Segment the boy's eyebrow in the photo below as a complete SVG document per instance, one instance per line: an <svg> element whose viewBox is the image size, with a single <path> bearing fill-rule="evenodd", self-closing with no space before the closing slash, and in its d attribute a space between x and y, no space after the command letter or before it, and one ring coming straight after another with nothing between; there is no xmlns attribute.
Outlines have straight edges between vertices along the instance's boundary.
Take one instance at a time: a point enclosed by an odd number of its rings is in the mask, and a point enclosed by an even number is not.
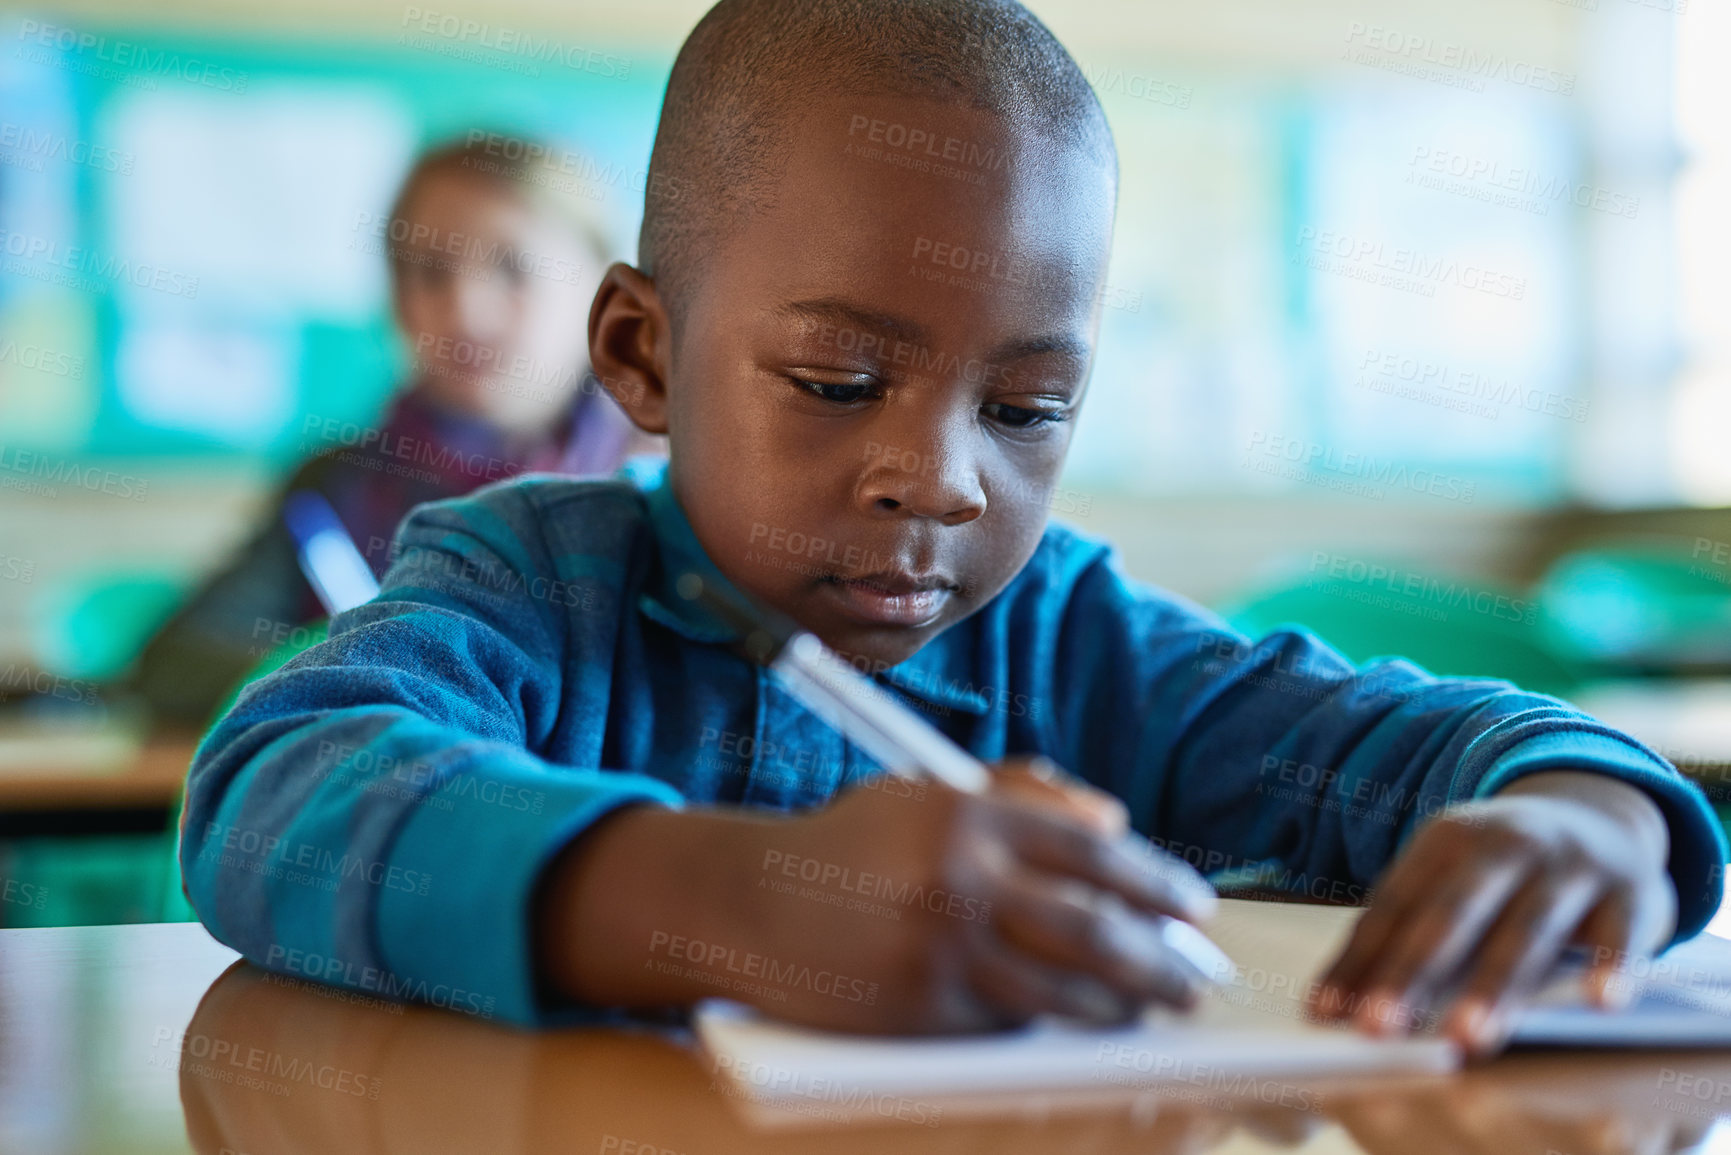
<svg viewBox="0 0 1731 1155"><path fill-rule="evenodd" d="M995 363L1012 361L1024 357L1048 354L1055 354L1085 361L1092 355L1091 345L1084 339L1066 335L1050 335L1043 337L1015 340L1000 346L991 351L987 359Z"/></svg>
<svg viewBox="0 0 1731 1155"><path fill-rule="evenodd" d="M928 330L917 321L860 307L838 298L821 298L787 303L778 307L775 313L797 319L824 321L841 326L892 334L901 340L914 344L928 344ZM987 359L995 363L1011 361L1028 356L1056 354L1084 361L1090 358L1093 349L1088 341L1079 337L1055 334L1040 337L1013 340L993 349Z"/></svg>
<svg viewBox="0 0 1731 1155"><path fill-rule="evenodd" d="M777 313L799 319L827 321L833 324L893 334L900 339L912 343L924 343L929 333L925 327L912 320L859 307L838 298L821 298L811 300L791 302L776 309Z"/></svg>

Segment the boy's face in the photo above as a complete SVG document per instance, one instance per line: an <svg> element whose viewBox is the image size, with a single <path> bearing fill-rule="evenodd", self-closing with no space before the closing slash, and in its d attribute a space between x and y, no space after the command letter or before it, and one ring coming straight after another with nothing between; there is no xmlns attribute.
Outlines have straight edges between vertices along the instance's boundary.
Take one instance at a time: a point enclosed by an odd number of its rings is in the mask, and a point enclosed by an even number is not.
<svg viewBox="0 0 1731 1155"><path fill-rule="evenodd" d="M747 219L697 275L667 366L666 411L675 492L707 553L738 587L788 614L848 657L895 664L989 601L1014 577L1038 544L1087 378L1109 248L1115 187L1112 173L1080 149L1016 131L989 114L915 99L837 97L815 104L794 134L772 207Z"/></svg>

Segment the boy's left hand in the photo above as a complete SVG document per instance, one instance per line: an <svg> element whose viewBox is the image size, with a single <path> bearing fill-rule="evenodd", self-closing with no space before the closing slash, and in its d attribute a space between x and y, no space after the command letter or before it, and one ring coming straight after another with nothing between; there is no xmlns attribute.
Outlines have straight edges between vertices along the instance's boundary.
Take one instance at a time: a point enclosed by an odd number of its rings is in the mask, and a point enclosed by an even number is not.
<svg viewBox="0 0 1731 1155"><path fill-rule="evenodd" d="M1558 771L1529 775L1492 797L1451 807L1419 831L1385 874L1344 951L1323 978L1310 1003L1322 1018L1347 1019L1376 1034L1403 1033L1434 1013L1443 1013L1442 1031L1477 1056L1501 1050L1520 1006L1548 977L1559 957L1570 945L1586 947L1594 959L1587 984L1602 1006L1613 1006L1623 989L1613 980L1631 960L1645 957L1667 942L1675 926L1677 899L1667 868L1669 837L1663 814L1645 792L1605 775ZM1452 1006L1436 1005L1447 990L1455 990Z"/></svg>

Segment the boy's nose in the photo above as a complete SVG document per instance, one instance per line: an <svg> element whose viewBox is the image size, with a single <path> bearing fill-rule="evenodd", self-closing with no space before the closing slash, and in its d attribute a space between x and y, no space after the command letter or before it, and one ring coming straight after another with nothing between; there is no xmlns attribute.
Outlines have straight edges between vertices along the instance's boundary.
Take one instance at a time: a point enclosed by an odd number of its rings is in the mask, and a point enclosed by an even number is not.
<svg viewBox="0 0 1731 1155"><path fill-rule="evenodd" d="M982 516L988 503L972 460L965 454L922 449L880 454L868 461L858 487L858 500L870 512L884 516L916 516L934 519L946 525L960 525Z"/></svg>

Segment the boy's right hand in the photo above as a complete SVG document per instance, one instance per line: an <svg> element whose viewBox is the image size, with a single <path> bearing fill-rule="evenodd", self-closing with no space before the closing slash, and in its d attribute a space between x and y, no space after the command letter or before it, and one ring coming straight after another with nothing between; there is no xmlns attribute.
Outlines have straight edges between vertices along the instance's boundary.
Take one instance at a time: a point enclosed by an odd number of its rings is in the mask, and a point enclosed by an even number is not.
<svg viewBox="0 0 1731 1155"><path fill-rule="evenodd" d="M1158 917L1198 920L1213 912L1214 892L1189 866L1129 832L1125 811L1117 799L1057 774L1044 760L1018 760L999 767L992 791L972 797L929 782L919 797L891 782L851 791L823 810L789 822L765 843L762 863L767 882L789 884L781 892L755 887L766 953L783 960L809 962L877 985L871 1004L796 989L758 1001L770 1013L836 1029L907 1032L972 1030L1020 1023L1051 1012L1102 1022L1123 1021L1151 1001L1189 1007L1200 993L1200 979L1159 937Z"/></svg>
<svg viewBox="0 0 1731 1155"><path fill-rule="evenodd" d="M1018 1024L1050 1012L1101 1022L1126 1020L1148 1001L1189 1007L1203 982L1160 938L1161 918L1204 919L1215 909L1214 892L1191 867L1131 832L1119 801L1061 774L1043 758L1005 762L981 796L889 778L852 789L822 809L791 817L735 808L672 810L645 805L618 812L578 839L549 869L539 923L541 969L552 989L589 1004L648 1007L721 996L752 1004L778 1018L831 1029L887 1033L958 1032Z"/></svg>

